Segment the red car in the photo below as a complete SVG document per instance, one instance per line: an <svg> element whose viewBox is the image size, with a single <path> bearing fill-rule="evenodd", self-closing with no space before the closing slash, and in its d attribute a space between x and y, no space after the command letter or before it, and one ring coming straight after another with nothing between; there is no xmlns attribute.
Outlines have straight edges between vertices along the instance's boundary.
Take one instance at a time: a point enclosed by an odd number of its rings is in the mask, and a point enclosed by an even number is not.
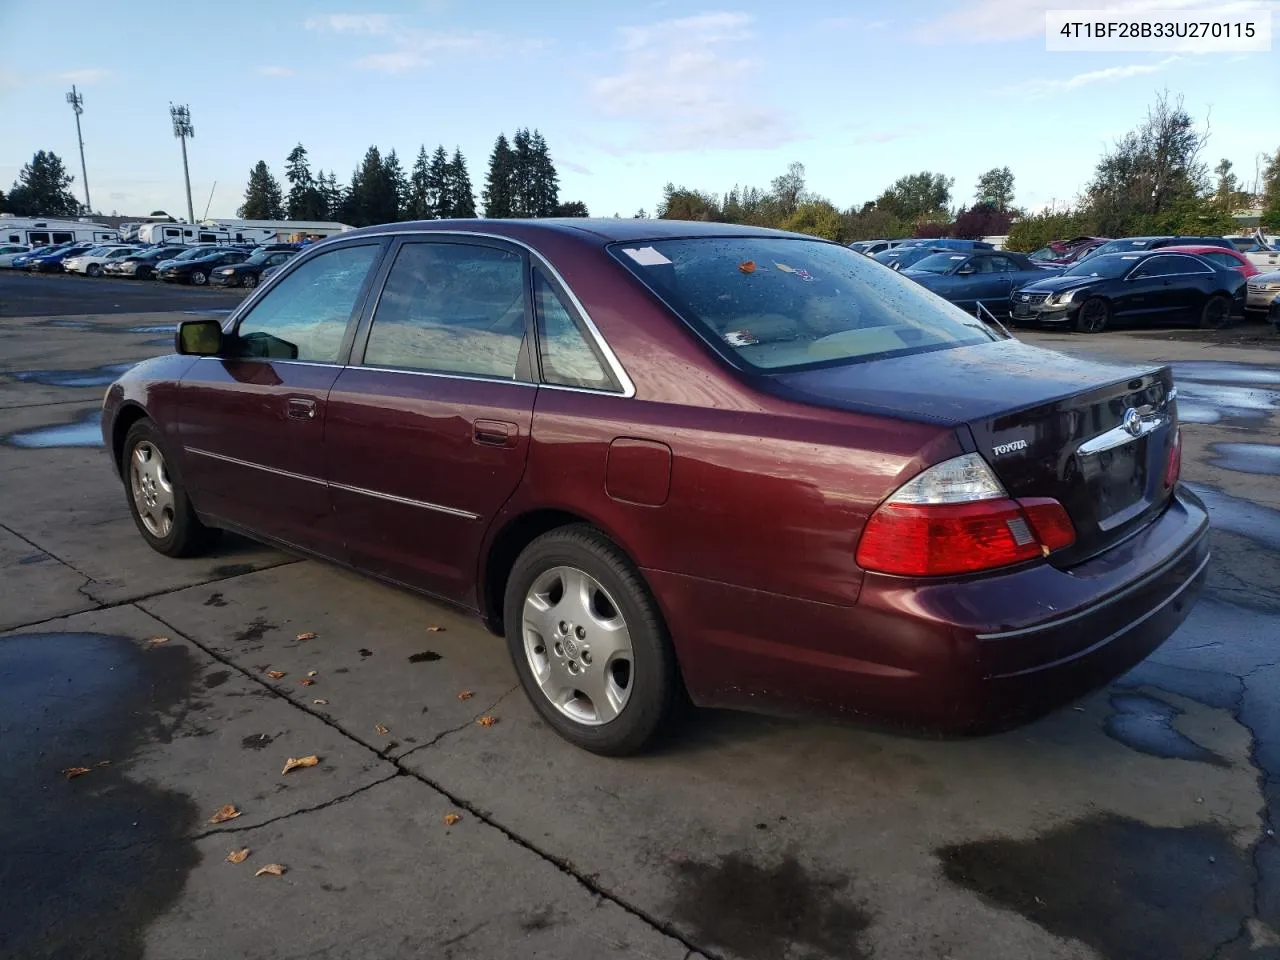
<svg viewBox="0 0 1280 960"><path fill-rule="evenodd" d="M1076 262L1088 253L1108 242L1110 238L1082 236L1068 240L1052 241L1046 246L1035 251L1028 255L1031 259L1050 264L1069 265Z"/></svg>
<svg viewBox="0 0 1280 960"><path fill-rule="evenodd" d="M626 754L652 742L688 696L695 704L845 716L962 733L1008 727L1072 699L1135 665L1173 632L1199 593L1209 556L1207 512L1182 486L1176 394L1169 367L1094 363L1027 346L845 246L780 231L668 220L572 220L411 222L352 231L301 252L225 319L181 323L174 354L139 363L107 390L102 428L143 538L162 554L191 555L225 528L353 568L472 610L507 641L518 675L538 712L568 740L599 753Z"/></svg>
<svg viewBox="0 0 1280 960"><path fill-rule="evenodd" d="M1260 273L1259 268L1238 250L1214 246L1192 245L1182 245L1162 248L1162 252L1179 252L1195 254L1206 260L1227 268L1239 270L1245 278L1254 276Z"/></svg>

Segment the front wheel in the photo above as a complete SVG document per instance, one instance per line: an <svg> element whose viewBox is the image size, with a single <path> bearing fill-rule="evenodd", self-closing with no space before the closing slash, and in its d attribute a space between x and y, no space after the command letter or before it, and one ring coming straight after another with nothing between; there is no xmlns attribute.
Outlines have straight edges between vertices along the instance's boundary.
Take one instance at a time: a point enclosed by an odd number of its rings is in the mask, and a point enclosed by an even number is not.
<svg viewBox="0 0 1280 960"><path fill-rule="evenodd" d="M193 556L201 552L215 539L217 531L204 526L196 515L181 483L171 469L161 446L159 431L153 421L142 418L129 429L124 445L122 471L129 496L129 506L136 524L145 541L157 552L173 557Z"/></svg>
<svg viewBox="0 0 1280 960"><path fill-rule="evenodd" d="M243 275L241 282L242 286L247 289L252 289L256 287L258 283L258 275L251 273L247 273Z"/></svg>
<svg viewBox="0 0 1280 960"><path fill-rule="evenodd" d="M208 280L208 275L204 272L200 270L194 270L190 276L190 280L193 285L201 286L206 284Z"/></svg>
<svg viewBox="0 0 1280 960"><path fill-rule="evenodd" d="M519 555L508 580L504 605L505 637L520 681L538 713L565 739L591 752L616 756L636 753L652 743L673 720L682 694L674 653L655 602L641 576L627 557L601 532L585 524L561 528L536 539Z"/></svg>
<svg viewBox="0 0 1280 960"><path fill-rule="evenodd" d="M1202 309L1199 324L1202 329L1221 329L1230 325L1231 302L1227 297L1220 295L1214 295L1207 300Z"/></svg>
<svg viewBox="0 0 1280 960"><path fill-rule="evenodd" d="M1091 297L1081 305L1075 324L1077 331L1084 333L1100 333L1108 327L1111 317L1110 305L1100 297Z"/></svg>
<svg viewBox="0 0 1280 960"><path fill-rule="evenodd" d="M103 269L101 265L95 263L91 263L86 267L86 272L89 277L96 278L101 276L103 272Z"/></svg>

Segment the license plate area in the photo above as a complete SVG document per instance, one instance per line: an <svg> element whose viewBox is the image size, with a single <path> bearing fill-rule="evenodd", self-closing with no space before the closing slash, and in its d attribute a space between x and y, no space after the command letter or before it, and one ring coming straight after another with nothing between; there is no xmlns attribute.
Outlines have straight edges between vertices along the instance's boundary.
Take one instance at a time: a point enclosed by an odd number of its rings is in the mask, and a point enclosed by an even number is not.
<svg viewBox="0 0 1280 960"><path fill-rule="evenodd" d="M1026 316L1030 314L1030 305L1025 303L1015 303L1014 314L1017 316Z"/></svg>
<svg viewBox="0 0 1280 960"><path fill-rule="evenodd" d="M1087 491L1093 504L1099 528L1104 531L1114 529L1145 509L1147 488L1147 438L1142 438L1115 448L1082 458Z"/></svg>

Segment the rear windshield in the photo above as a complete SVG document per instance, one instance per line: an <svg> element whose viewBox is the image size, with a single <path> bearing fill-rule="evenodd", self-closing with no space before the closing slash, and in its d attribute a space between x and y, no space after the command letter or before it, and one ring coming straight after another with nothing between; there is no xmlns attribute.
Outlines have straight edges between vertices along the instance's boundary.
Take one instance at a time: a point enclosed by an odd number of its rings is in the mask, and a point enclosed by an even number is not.
<svg viewBox="0 0 1280 960"><path fill-rule="evenodd" d="M717 350L742 365L759 370L781 370L916 353L999 340L983 323L904 277L841 245L800 239L751 237L743 238L696 238L612 245L611 253Z"/></svg>

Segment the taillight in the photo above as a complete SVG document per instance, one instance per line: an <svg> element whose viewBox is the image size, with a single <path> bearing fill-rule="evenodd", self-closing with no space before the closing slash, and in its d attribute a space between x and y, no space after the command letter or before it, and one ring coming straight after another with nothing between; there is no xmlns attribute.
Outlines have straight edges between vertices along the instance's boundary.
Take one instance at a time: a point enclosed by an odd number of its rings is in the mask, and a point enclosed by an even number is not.
<svg viewBox="0 0 1280 960"><path fill-rule="evenodd" d="M908 576L941 576L989 570L1039 558L1075 542L1075 531L1065 510L1058 501L1048 498L1018 500L1011 498L979 454L967 454L931 467L907 483L880 505L866 522L856 553L856 561L864 570Z"/></svg>
<svg viewBox="0 0 1280 960"><path fill-rule="evenodd" d="M1168 453L1164 476L1164 488L1172 488L1177 482L1180 476L1182 439L1180 426L1175 429L1175 434Z"/></svg>

